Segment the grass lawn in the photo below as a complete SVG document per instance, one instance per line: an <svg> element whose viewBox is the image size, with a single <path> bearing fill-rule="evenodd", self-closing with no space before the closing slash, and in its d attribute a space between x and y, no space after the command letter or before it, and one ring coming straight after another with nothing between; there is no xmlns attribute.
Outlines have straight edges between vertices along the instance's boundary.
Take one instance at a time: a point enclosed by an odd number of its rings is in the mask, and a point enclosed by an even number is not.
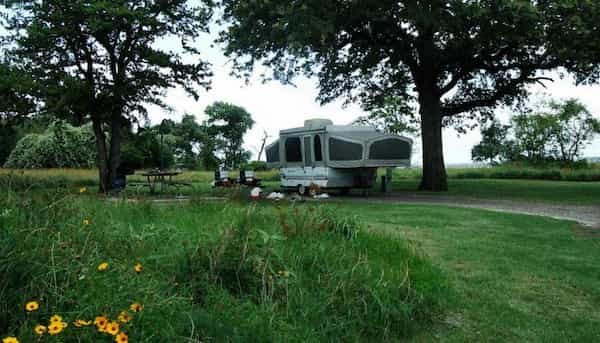
<svg viewBox="0 0 600 343"><path fill-rule="evenodd" d="M0 338L10 333L23 337L22 342L33 341L32 326L57 312L70 321L80 317L88 319L100 314L114 316L134 302L142 302L146 308L129 323L121 325L133 341L161 342L200 339L204 341L394 341L410 339L416 341L575 341L590 342L600 340L600 235L565 221L468 209L406 205L374 204L301 204L192 201L188 203L170 204L110 202L88 193L81 195L71 188L68 193L33 191L23 194L9 192L0 214L0 290ZM47 341L112 341L111 337L96 334L92 328L74 329L71 324L62 336ZM30 299L41 299L40 312L25 315L22 305ZM95 269L103 261L109 262L109 270L101 273ZM137 261L143 263L144 271L137 275L132 268Z"/></svg>
<svg viewBox="0 0 600 343"><path fill-rule="evenodd" d="M384 231L418 243L420 247L447 275L456 294L444 320L416 336L416 341L487 341L588 342L600 340L600 232L596 230L588 232L572 223L539 217L503 214L479 210L453 209L441 207L360 205L361 217L368 222L373 232Z"/></svg>

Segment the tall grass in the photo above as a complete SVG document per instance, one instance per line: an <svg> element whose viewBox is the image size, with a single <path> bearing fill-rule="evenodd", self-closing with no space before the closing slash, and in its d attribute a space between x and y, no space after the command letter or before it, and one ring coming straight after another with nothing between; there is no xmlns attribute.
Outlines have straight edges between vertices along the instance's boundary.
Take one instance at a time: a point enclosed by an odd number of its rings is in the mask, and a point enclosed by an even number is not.
<svg viewBox="0 0 600 343"><path fill-rule="evenodd" d="M75 194L69 189L23 191L3 188L8 196L0 198L0 337L15 335L23 342L35 341L34 326L38 323L46 323L52 314L61 314L70 325L55 339L65 342L90 341L114 341L112 337L98 333L93 327L75 328L70 324L76 319L90 319L103 314L113 320L133 302L143 303L145 311L135 314L131 322L120 327L132 341L156 342L197 340L206 341L260 341L395 340L409 335L441 314L449 290L442 273L403 240L385 235L365 233L358 218L340 216L334 209L309 206L279 207L196 202L172 205L145 203L108 202L86 194ZM40 310L27 314L23 305L32 299L41 303ZM106 272L96 269L102 261L110 263ZM138 274L132 269L139 261L144 270Z"/></svg>

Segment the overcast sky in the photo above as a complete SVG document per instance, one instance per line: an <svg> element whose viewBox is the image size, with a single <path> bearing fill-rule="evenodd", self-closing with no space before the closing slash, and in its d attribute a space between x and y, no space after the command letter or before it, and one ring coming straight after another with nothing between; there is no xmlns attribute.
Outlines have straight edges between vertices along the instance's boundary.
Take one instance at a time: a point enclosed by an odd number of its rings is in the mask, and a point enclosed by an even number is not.
<svg viewBox="0 0 600 343"><path fill-rule="evenodd" d="M224 56L220 46L210 46L215 36L206 36L197 42L203 54L203 58L211 63L214 74L211 91L200 91L200 99L196 101L179 88L168 91L167 102L176 110L174 114L168 114L160 109L152 108L150 118L153 124L158 123L164 118L168 117L178 120L183 113L195 114L199 122L205 119L204 108L216 101L225 101L244 107L252 116L256 123L254 127L245 137L245 147L253 152L255 158L264 130L272 137L269 142L276 138L280 129L302 126L305 119L314 118L329 118L336 124L348 124L358 117L365 114L358 106L352 105L344 108L341 100L321 107L315 100L317 94L316 79L297 78L296 87L282 85L275 81L263 85L257 77L248 85L242 80L230 76L231 65ZM561 80L557 78L553 83L547 83L547 88L537 87L531 91L535 93L544 92L553 98L560 99L574 97L580 100L596 117L600 118L600 86L574 86L571 80ZM480 141L479 129L460 136L454 129L444 129L444 152L447 165L471 163L471 147ZM585 157L600 156L600 140L596 140L584 152ZM157 45L165 49L177 49L174 41L163 41ZM417 149L413 156L413 164L421 164L420 150ZM508 121L509 114L499 112L499 116L502 121Z"/></svg>

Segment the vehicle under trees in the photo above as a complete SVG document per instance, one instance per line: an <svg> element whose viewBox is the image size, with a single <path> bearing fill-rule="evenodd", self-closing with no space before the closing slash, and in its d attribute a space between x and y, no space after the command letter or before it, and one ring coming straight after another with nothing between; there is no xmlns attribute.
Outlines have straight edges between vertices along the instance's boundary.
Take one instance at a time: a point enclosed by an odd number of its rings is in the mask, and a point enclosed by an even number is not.
<svg viewBox="0 0 600 343"><path fill-rule="evenodd" d="M225 43L225 54L233 59L239 76L247 77L258 62L273 71L264 77L290 83L299 74L317 78L319 82L318 100L325 103L343 96L348 102L360 102L364 108L378 108L387 98L415 99L418 104L423 155L423 174L420 186L423 190L444 191L448 186L443 154L442 127L452 125L462 131L470 120L493 116L493 107L518 103L528 95L528 86L549 80L544 72L558 70L573 76L577 83L596 83L600 75L600 46L597 39L600 35L600 3L596 1L555 0L551 1L516 1L512 0L472 1L431 0L427 1L317 1L311 0L291 1L220 0L225 27L218 41Z"/></svg>

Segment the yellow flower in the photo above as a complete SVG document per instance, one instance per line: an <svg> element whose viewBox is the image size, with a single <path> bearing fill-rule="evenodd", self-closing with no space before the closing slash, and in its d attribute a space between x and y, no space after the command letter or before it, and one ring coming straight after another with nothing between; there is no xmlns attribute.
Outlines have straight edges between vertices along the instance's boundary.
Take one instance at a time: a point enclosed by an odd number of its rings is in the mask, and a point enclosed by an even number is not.
<svg viewBox="0 0 600 343"><path fill-rule="evenodd" d="M122 311L118 316L118 320L123 323L128 323L132 319L131 315L127 312L126 311Z"/></svg>
<svg viewBox="0 0 600 343"><path fill-rule="evenodd" d="M38 302L34 301L31 301L27 303L25 307L26 311L31 312L39 309L39 306Z"/></svg>
<svg viewBox="0 0 600 343"><path fill-rule="evenodd" d="M104 271L108 269L109 264L106 262L101 263L98 267L98 271Z"/></svg>
<svg viewBox="0 0 600 343"><path fill-rule="evenodd" d="M63 318L59 315L53 315L50 319L51 324L52 323L61 322L63 321Z"/></svg>
<svg viewBox="0 0 600 343"><path fill-rule="evenodd" d="M86 187L82 187L79 189L79 193L84 193L88 190L87 189Z"/></svg>
<svg viewBox="0 0 600 343"><path fill-rule="evenodd" d="M99 332L104 332L108 322L108 319L104 316L99 316L95 318L93 323L95 324Z"/></svg>
<svg viewBox="0 0 600 343"><path fill-rule="evenodd" d="M7 337L5 338L4 338L2 342L5 343L19 343L18 339L15 337ZM121 342L120 340L119 342Z"/></svg>
<svg viewBox="0 0 600 343"><path fill-rule="evenodd" d="M88 226L86 225L90 225L90 220L86 218L84 219L83 220L83 225Z"/></svg>
<svg viewBox="0 0 600 343"><path fill-rule="evenodd" d="M73 324L75 325L73 326L80 328L78 327L88 326L93 322L89 320L87 321L81 319L77 319Z"/></svg>
<svg viewBox="0 0 600 343"><path fill-rule="evenodd" d="M142 270L142 264L140 263L136 263L134 267L135 271L138 273L140 273Z"/></svg>
<svg viewBox="0 0 600 343"><path fill-rule="evenodd" d="M58 334L63 331L64 327L62 322L52 322L48 327L48 332L50 335L54 335Z"/></svg>
<svg viewBox="0 0 600 343"><path fill-rule="evenodd" d="M130 305L130 309L134 312L139 312L143 311L144 306L141 304L136 302Z"/></svg>
<svg viewBox="0 0 600 343"><path fill-rule="evenodd" d="M34 329L37 335L42 335L47 331L47 327L39 324L35 326L35 329Z"/></svg>
<svg viewBox="0 0 600 343"><path fill-rule="evenodd" d="M112 322L106 325L106 332L114 336L115 334L116 336L119 331L119 328L120 326L118 322Z"/></svg>
<svg viewBox="0 0 600 343"><path fill-rule="evenodd" d="M128 337L126 333L122 332L121 332L116 336L115 341L115 342L120 343L128 343Z"/></svg>
<svg viewBox="0 0 600 343"><path fill-rule="evenodd" d="M65 328L68 326L68 323L64 322L60 322L60 323L64 329Z"/></svg>

